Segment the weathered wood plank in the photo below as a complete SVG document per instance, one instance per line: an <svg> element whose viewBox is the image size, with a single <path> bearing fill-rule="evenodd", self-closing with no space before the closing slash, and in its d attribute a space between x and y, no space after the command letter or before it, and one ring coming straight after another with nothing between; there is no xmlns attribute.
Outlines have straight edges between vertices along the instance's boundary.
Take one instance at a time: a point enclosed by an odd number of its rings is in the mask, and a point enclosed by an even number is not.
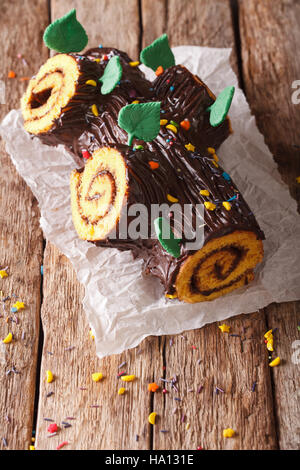
<svg viewBox="0 0 300 470"><path fill-rule="evenodd" d="M154 398L154 408L160 417L160 425L155 427L153 448L158 449L194 449L201 446L207 449L273 449L277 447L269 366L267 364L265 351L261 344L266 328L266 322L263 312L232 319L226 323L231 324L231 333L241 335L241 339L223 336L216 325L211 325L199 330L186 333L186 342L177 335L173 347L169 346L169 338L164 338L165 346L162 350L167 378L177 373L179 377L179 393L177 397L184 397L182 402L174 400L174 393L167 394L163 401L157 393ZM221 47L233 47L235 42L229 1L187 1L171 0L167 2L160 2L160 13L156 21L155 36L167 32L172 46L182 44L201 45ZM144 45L153 40L152 24L157 5L148 0L144 0L142 13L143 23ZM238 435L233 439L223 439L222 430L228 427L233 427ZM225 389L225 393L215 394L215 386ZM250 391L254 381L259 382L255 392ZM204 385L203 392L197 395L197 387ZM237 63L235 50L233 50L233 64ZM173 415L174 405L177 405L178 411ZM169 433L160 433L163 426ZM201 358L201 364L197 366L197 358ZM190 429L186 430L186 424L190 424ZM184 422L180 422L184 413ZM194 392L187 392L191 387Z"/></svg>
<svg viewBox="0 0 300 470"><path fill-rule="evenodd" d="M147 384L153 380L153 369L162 361L157 345L160 339L148 338L139 348L100 361L96 356L93 344L89 337L88 326L81 304L83 296L83 291L68 260L51 244L47 243L44 262L44 296L42 314L44 341L41 369L40 396L38 414L36 448L41 449L54 449L60 441L66 440L70 442L68 449L149 449L151 445L151 433L147 418L151 410L151 397L147 390ZM64 14L72 7L76 7L78 18L87 30L89 37L89 48L99 44L110 45L126 50L134 58L138 57L139 29L138 2L134 0L124 2L90 1L53 1L51 11L52 20ZM73 428L62 429L56 437L47 438L48 423L44 421L44 417L50 417L60 424L62 420L69 421ZM125 385L127 392L121 397L117 392L123 383L116 375L123 370L137 377L136 381ZM91 374L98 371L104 374L102 383L94 383L91 378ZM45 375L47 369L53 370L55 381L51 384L46 384ZM126 365L120 369L117 367L125 361ZM45 397L51 391L55 392L51 397ZM75 421L66 419L68 416L75 417ZM99 409L90 407L99 404ZM65 351L70 346L75 349Z"/></svg>
<svg viewBox="0 0 300 470"><path fill-rule="evenodd" d="M31 439L35 393L35 383L39 334L40 291L41 279L40 267L42 262L43 239L39 224L39 211L37 203L30 190L18 174L5 151L2 141L1 148L0 196L0 264L2 268L8 266L9 278L0 279L0 289L3 293L3 298L14 293L27 305L26 309L17 313L19 324L5 319L12 316L9 311L16 299L5 303L6 311L0 310L0 335L1 341L10 330L14 336L13 342L6 345L0 343L0 450L6 448L2 437L6 439L8 449L28 449ZM3 0L1 4L0 27L1 59L0 79L6 83L6 104L0 104L0 120L10 109L19 108L19 100L28 82L19 80L25 76L31 76L41 62L47 58L48 52L41 42L42 32L48 20L47 4L42 0L33 1L25 0L19 3ZM8 80L7 75L10 70L16 71L16 78ZM18 58L17 54L22 54L28 65ZM14 366L18 373L7 373ZM16 9L18 9L18 18L16 22Z"/></svg>
<svg viewBox="0 0 300 470"><path fill-rule="evenodd" d="M260 2L251 1L239 1L239 10L244 80L247 97L260 129L264 135L267 143L273 153L283 179L289 186L292 196L300 202L300 190L295 178L300 174L300 151L295 145L300 145L299 129L300 121L299 104L293 104L292 94L295 90L291 84L300 77L300 56L296 53L300 38L299 24L300 18L300 3L292 0L280 0ZM296 326L300 319L300 301L286 304L269 306L266 310L269 327L278 327L278 352L284 361L283 366L273 371L273 377L279 440L280 448L291 449L299 448L299 397L297 393L299 386L299 365L292 363L291 358L292 354L291 345L297 337Z"/></svg>

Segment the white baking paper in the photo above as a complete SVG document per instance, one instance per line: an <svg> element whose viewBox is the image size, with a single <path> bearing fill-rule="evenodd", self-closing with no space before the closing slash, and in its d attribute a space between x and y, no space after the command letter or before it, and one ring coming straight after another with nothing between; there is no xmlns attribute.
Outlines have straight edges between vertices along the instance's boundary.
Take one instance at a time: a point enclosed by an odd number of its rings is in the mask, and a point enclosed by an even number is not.
<svg viewBox="0 0 300 470"><path fill-rule="evenodd" d="M176 334L186 330L199 328L208 323L220 321L238 314L253 312L272 303L300 299L300 224L295 201L291 198L287 187L282 181L273 158L255 124L244 95L238 87L237 79L229 64L230 49L219 49L182 46L173 49L177 63L183 64L206 83L217 95L225 86L235 85L236 89L230 113L234 134L229 137L218 152L221 164L235 182L251 208L266 236L264 261L258 268L255 281L246 288L239 289L228 295L210 302L188 304L165 299L159 280L142 275L142 261L133 260L130 252L120 252L115 249L99 248L90 243L78 239L72 224L70 206L69 177L74 165L73 159L62 146L54 148L43 145L37 138L31 138L23 129L20 111L13 110L4 118L0 130L13 163L32 190L39 203L41 214L40 223L46 238L56 245L71 261L80 282L85 286L84 308L95 338L97 355L101 358L136 346L148 335ZM147 68L148 77L153 74Z"/></svg>

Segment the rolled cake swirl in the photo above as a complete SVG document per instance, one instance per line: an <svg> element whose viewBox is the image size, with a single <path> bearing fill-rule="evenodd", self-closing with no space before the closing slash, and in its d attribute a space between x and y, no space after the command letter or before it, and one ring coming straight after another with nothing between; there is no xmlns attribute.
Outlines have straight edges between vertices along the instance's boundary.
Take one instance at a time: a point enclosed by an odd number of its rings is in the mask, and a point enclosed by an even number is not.
<svg viewBox="0 0 300 470"><path fill-rule="evenodd" d="M122 250L131 250L145 261L145 272L160 278L167 295L190 303L214 299L248 283L253 279L253 270L263 257L262 240L264 236L248 206L231 180L224 179L221 167L215 167L213 158L204 157L199 154L191 156L182 145L176 143L165 153L155 153L155 166L153 166L154 154L147 150L134 151L126 146L103 147L96 150L83 169L73 171L71 177L71 202L74 225L80 238L91 241L101 246L115 247ZM150 215L152 205L169 203L170 194L184 212L184 205L206 204L204 215L204 245L195 251L189 248L188 240L183 237L180 247L180 255L176 257L166 251L158 239L154 237L151 219L147 219L149 238L130 238L128 233L120 235L119 226L126 215L127 228L131 220L130 209L133 204L143 204ZM170 221L173 231L183 232L183 225L177 227L170 212ZM189 229L195 230L196 219L191 217ZM210 204L216 205L213 211Z"/></svg>
<svg viewBox="0 0 300 470"><path fill-rule="evenodd" d="M117 143L127 144L127 133L117 125L119 111L126 105L136 101L140 102L161 101L162 119L163 124L158 139L176 139L184 145L194 145L198 151L205 152L210 147L218 148L231 132L230 122L228 118L217 127L212 127L209 122L209 114L206 109L215 101L214 95L204 83L182 66L173 66L166 70L152 83L147 80L139 69L125 53L113 48L94 48L82 55L74 54L59 54L49 59L30 82L21 102L25 128L29 132L36 135L45 143L51 145L63 144L77 157L76 162L80 167L80 159L85 152L92 153L99 145ZM123 71L120 83L109 95L101 95L99 79L103 74L109 59L117 55L120 59ZM175 128L169 122L173 120L183 124Z"/></svg>

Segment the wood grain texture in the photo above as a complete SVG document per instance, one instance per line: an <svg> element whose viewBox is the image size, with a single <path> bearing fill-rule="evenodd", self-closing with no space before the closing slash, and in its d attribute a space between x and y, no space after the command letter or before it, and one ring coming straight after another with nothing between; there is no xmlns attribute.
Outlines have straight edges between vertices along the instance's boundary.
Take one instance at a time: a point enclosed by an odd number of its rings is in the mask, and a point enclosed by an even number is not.
<svg viewBox="0 0 300 470"><path fill-rule="evenodd" d="M126 351L122 354L100 360L95 353L94 343L89 334L89 329L81 303L83 292L67 259L52 245L48 244L45 251L44 268L44 298L42 312L42 320L44 332L44 340L41 370L40 394L36 435L36 449L54 449L61 441L69 441L68 449L150 449L150 426L147 421L151 408L151 398L147 389L147 384L152 381L153 366L157 367L161 359L158 352L158 338L148 338L136 349ZM47 430L49 423L44 418L53 419L61 428L57 436L49 438ZM136 375L136 381L125 384L117 376L122 371ZM102 372L104 376L103 381L96 383L91 380L93 372ZM46 370L51 370L54 376L54 382L46 383ZM127 389L123 396L118 396L118 389L123 386ZM73 427L64 429L62 421L69 422ZM48 392L54 392L52 396L47 397ZM119 369L123 362L127 363ZM72 420L67 417L76 418Z"/></svg>
<svg viewBox="0 0 300 470"><path fill-rule="evenodd" d="M89 40L87 48L96 47L100 44L107 46L112 46L121 49L126 45L126 51L135 61L138 57L139 51L140 28L139 23L139 0L124 0L120 1L104 0L68 0L64 1L58 0L51 0L51 21L64 15L72 8L76 8L77 17L88 33Z"/></svg>
<svg viewBox="0 0 300 470"><path fill-rule="evenodd" d="M186 0L157 0L154 2L150 0L142 0L143 46L149 45L152 41L162 34L167 33L172 47L180 45L194 45L212 47L231 47L235 50L235 43L230 4L230 0L198 0L194 1ZM237 63L236 54L232 53L231 64L237 74ZM155 16L156 21L152 21Z"/></svg>
<svg viewBox="0 0 300 470"><path fill-rule="evenodd" d="M295 178L300 174L300 149L294 146L299 145L300 105L292 103L292 83L300 78L300 55L296 53L300 38L299 24L300 20L300 3L292 0L267 0L263 2L250 1L239 1L239 13L241 37L241 50L245 88L250 107L256 118L258 126L274 156L283 179L289 186L291 195L300 203L300 187ZM269 327L279 327L279 352L284 362L283 368L272 370L275 401L275 406L280 449L300 449L299 430L299 393L299 365L291 363L291 345L299 333L295 328L300 318L300 302L291 302L283 305L272 305L265 309Z"/></svg>
<svg viewBox="0 0 300 470"><path fill-rule="evenodd" d="M27 449L31 442L31 438L35 395L38 339L39 335L40 292L41 278L40 268L42 261L43 239L39 224L39 211L37 203L30 190L18 174L5 151L3 142L1 142L0 201L0 264L2 268L8 266L9 278L0 279L0 288L3 298L14 293L27 305L26 309L17 313L18 323L11 321L10 309L17 298L5 302L5 313L0 304L0 340L11 330L15 338L12 343L5 345L0 342L0 449ZM5 82L6 92L6 104L0 104L0 120L10 109L19 108L19 100L28 82L20 81L22 76L31 76L48 55L46 48L41 44L42 32L48 20L48 14L46 2L39 0L35 2L24 0L21 7L19 2L3 0L1 4L0 30L1 60L0 79ZM16 71L16 78L8 80L7 75L10 70ZM25 63L16 56L21 53L27 62ZM16 22L16 7L20 8L18 18ZM18 373L9 372L14 367ZM6 447L2 437L7 441Z"/></svg>

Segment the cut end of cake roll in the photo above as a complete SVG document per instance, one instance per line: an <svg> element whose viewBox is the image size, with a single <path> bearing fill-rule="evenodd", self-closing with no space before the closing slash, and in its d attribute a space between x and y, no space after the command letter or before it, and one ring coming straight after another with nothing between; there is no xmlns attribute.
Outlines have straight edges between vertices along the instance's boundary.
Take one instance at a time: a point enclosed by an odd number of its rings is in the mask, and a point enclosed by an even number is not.
<svg viewBox="0 0 300 470"><path fill-rule="evenodd" d="M59 54L50 58L40 69L36 76L31 79L27 89L21 100L21 108L24 120L24 126L26 131L32 134L39 134L44 133L50 130L56 120L60 117L62 109L66 106L75 94L77 82L80 74L79 68L75 58L66 54Z"/></svg>
<svg viewBox="0 0 300 470"><path fill-rule="evenodd" d="M180 300L190 303L213 300L249 283L254 279L253 269L263 258L263 247L262 240L258 239L255 233L248 231L236 231L232 233L219 238L212 239L205 244L203 248L194 254L189 256L185 262L181 265L179 273L177 276L175 286L177 295Z"/></svg>
<svg viewBox="0 0 300 470"><path fill-rule="evenodd" d="M124 158L120 152L113 148L104 147L96 150L86 164L83 170L74 170L71 174L71 179L70 183L71 191L71 200L72 216L74 225L79 237L84 240L91 241L98 241L105 240L108 236L116 227L118 223L122 209L127 199L127 170Z"/></svg>

